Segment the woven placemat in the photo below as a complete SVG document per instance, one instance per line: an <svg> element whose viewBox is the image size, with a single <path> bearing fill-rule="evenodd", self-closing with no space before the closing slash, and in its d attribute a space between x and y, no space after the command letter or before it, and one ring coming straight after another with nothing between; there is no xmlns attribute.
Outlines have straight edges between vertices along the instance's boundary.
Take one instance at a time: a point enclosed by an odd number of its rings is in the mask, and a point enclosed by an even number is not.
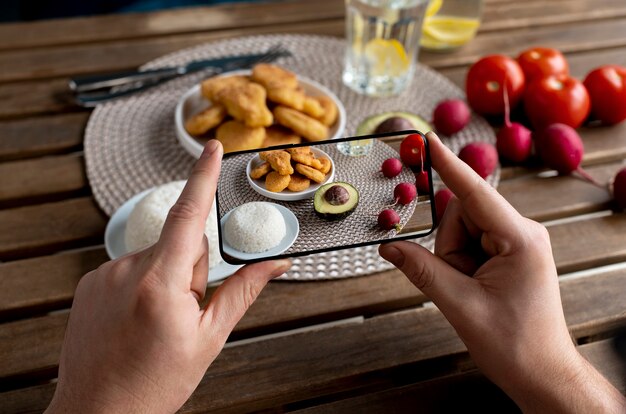
<svg viewBox="0 0 626 414"><path fill-rule="evenodd" d="M100 105L92 113L86 129L84 146L88 178L95 198L102 209L110 215L130 197L146 189L172 180L185 179L196 161L180 147L175 137L174 112L177 101L183 93L205 77L205 73L199 72L169 82L141 93ZM423 65L418 65L412 83L402 95L388 98L370 98L358 94L343 85L341 79L345 41L337 38L307 35L267 35L236 38L205 44L166 55L145 65L145 69L184 64L193 60L261 51L280 43L292 52L293 57L282 59L277 63L297 73L315 80L334 92L346 107L347 117L345 136L354 135L357 125L367 116L393 110L414 112L429 119L438 101L454 98L464 99L464 93L446 78ZM291 270L283 279L298 280L313 280L356 276L391 269L391 265L379 257L375 246L324 253L296 259ZM495 135L491 127L480 116L473 116L469 125L451 138L444 138L444 142L455 152L471 141L484 141L495 143ZM432 249L435 240L433 235L418 241L423 245ZM487 179L493 185L498 184L500 169Z"/></svg>
<svg viewBox="0 0 626 414"><path fill-rule="evenodd" d="M398 157L398 152L385 143L376 140L367 156L361 157L352 157L341 154L336 144L326 144L315 148L322 150L335 162L335 177L333 181L342 181L351 183L360 193L358 207L351 215L340 221L329 221L318 218L315 213L312 198L296 201L283 201L271 200L259 194L249 185L246 174L246 166L257 154L243 154L228 158L223 164L218 189L218 198L221 216L242 204L255 201L270 201L287 207L298 219L300 230L296 241L285 253L298 253L382 240L395 236L395 230L387 231L380 229L377 225L377 214L386 205L393 203L393 191L395 186L402 182L415 182L415 175L405 167L400 174L392 179L385 178L381 173L377 173L378 166L387 158ZM418 201L416 200L406 205L397 204L394 208L400 217L400 225L404 226L412 216Z"/></svg>

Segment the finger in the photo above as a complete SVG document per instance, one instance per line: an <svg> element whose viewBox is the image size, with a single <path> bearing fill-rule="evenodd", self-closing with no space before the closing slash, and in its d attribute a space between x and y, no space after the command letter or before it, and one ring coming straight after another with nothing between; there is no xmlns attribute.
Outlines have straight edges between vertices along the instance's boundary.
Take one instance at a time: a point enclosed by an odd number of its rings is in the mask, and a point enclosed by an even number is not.
<svg viewBox="0 0 626 414"><path fill-rule="evenodd" d="M205 296L208 277L208 273L209 269L208 264L209 256L207 235L204 236L196 257L196 262L194 266L190 288L191 292L196 296L200 302Z"/></svg>
<svg viewBox="0 0 626 414"><path fill-rule="evenodd" d="M379 252L381 256L399 268L408 278L411 282L435 303L451 322L449 313L452 314L461 309L473 306L474 298L478 298L478 292L480 288L478 281L467 276L452 267L442 259L434 255L428 250L417 244L403 241L380 245Z"/></svg>
<svg viewBox="0 0 626 414"><path fill-rule="evenodd" d="M485 232L495 231L514 239L519 230L511 224L520 222L521 216L499 193L453 153L441 142L435 133L429 131L427 135L432 165L443 181L461 202L467 215L478 228Z"/></svg>
<svg viewBox="0 0 626 414"><path fill-rule="evenodd" d="M195 251L203 238L206 221L212 206L221 167L222 145L216 140L210 140L206 145L204 151L194 167L188 180L176 204L171 208L156 246L156 255L166 267L174 269L179 268L191 268L194 264L195 256L188 253Z"/></svg>
<svg viewBox="0 0 626 414"><path fill-rule="evenodd" d="M475 254L476 247L480 247L480 235L483 233L472 223L469 227L464 218L464 212L459 200L454 196L449 202L441 222L439 226L435 242L435 255L439 256L446 262L459 271L467 275L473 275L482 263Z"/></svg>
<svg viewBox="0 0 626 414"><path fill-rule="evenodd" d="M225 342L229 334L258 296L269 280L285 273L291 266L291 262L287 260L279 260L277 261L268 261L245 266L224 281L222 285L216 290L206 308L202 322L208 335Z"/></svg>

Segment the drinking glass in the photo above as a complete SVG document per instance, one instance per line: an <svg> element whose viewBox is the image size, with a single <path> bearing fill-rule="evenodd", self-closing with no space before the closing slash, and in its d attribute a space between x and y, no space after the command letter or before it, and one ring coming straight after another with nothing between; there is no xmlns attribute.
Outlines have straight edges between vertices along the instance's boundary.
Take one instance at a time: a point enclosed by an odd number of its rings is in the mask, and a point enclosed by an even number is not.
<svg viewBox="0 0 626 414"><path fill-rule="evenodd" d="M346 31L347 45L343 78L344 84L360 93L373 96L391 96L399 93L407 87L414 72L419 48L422 22L429 0L346 0Z"/></svg>

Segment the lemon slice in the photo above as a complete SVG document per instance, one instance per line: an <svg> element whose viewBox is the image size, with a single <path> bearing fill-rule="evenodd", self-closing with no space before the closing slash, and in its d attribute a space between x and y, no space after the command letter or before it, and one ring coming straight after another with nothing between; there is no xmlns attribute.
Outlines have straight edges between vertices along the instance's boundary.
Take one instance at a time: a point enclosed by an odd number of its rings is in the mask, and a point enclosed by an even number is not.
<svg viewBox="0 0 626 414"><path fill-rule="evenodd" d="M375 76L397 76L403 74L408 70L410 62L406 52L403 46L398 40L394 39L387 40L378 38L368 42L365 47L365 55L372 66L371 74Z"/></svg>
<svg viewBox="0 0 626 414"><path fill-rule="evenodd" d="M428 18L434 16L440 9L443 3L443 0L430 0L429 4L426 10L425 17Z"/></svg>
<svg viewBox="0 0 626 414"><path fill-rule="evenodd" d="M459 46L465 44L473 38L480 24L479 19L473 19L457 17L441 16L436 16L425 19L423 27L423 35L422 44L427 47L429 43L443 43L448 45Z"/></svg>

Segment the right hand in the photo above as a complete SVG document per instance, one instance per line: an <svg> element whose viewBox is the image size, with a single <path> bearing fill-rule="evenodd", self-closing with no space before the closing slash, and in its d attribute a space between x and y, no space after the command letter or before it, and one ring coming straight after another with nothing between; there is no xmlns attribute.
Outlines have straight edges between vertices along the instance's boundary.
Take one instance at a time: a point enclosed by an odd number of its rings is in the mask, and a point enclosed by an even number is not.
<svg viewBox="0 0 626 414"><path fill-rule="evenodd" d="M520 215L499 193L456 156L432 132L427 135L433 167L456 197L451 198L438 230L434 254L417 244L404 241L380 245L380 255L396 266L435 303L456 330L478 367L520 405L523 410L557 411L590 408L587 412L596 412L599 406L581 404L614 401L617 411L624 398L583 359L577 351L568 332L561 303L558 278L547 230L541 225ZM615 398L607 399L607 395L593 393L601 388ZM603 387L584 387L589 380Z"/></svg>

